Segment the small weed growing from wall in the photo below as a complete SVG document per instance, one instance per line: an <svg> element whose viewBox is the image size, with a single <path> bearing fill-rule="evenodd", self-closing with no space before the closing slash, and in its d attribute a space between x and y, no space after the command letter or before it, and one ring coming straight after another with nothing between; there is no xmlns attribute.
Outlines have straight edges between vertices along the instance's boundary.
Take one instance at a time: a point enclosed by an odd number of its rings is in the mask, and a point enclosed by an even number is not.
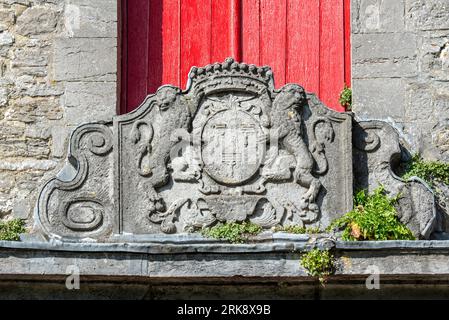
<svg viewBox="0 0 449 320"><path fill-rule="evenodd" d="M342 239L346 241L381 240L414 240L415 238L409 229L399 221L394 205L397 201L399 197L390 198L386 195L384 187L380 186L372 194L368 194L363 190L357 193L354 199L354 209L340 218L336 220L330 225L329 230L336 229L343 230Z"/></svg>
<svg viewBox="0 0 449 320"><path fill-rule="evenodd" d="M280 232L284 232L296 234L318 234L324 232L317 227L305 227L296 225L292 225L290 226L286 226L284 227L280 226L275 228L275 231Z"/></svg>
<svg viewBox="0 0 449 320"><path fill-rule="evenodd" d="M0 240L13 241L19 241L20 239L19 235L26 232L25 225L25 221L21 219L16 219L9 221L0 223Z"/></svg>
<svg viewBox="0 0 449 320"><path fill-rule="evenodd" d="M201 232L203 236L222 240L226 240L232 243L243 243L247 241L249 236L256 235L262 232L262 228L254 223L248 222L237 223L236 222L229 223L219 224L210 228L204 228Z"/></svg>
<svg viewBox="0 0 449 320"><path fill-rule="evenodd" d="M438 161L425 161L418 155L414 155L411 161L405 164L405 172L402 177L406 180L410 179L412 176L416 176L427 182L433 189L436 183L441 183L449 185L449 164Z"/></svg>
<svg viewBox="0 0 449 320"><path fill-rule="evenodd" d="M313 276L318 278L321 283L324 284L327 276L332 275L335 271L335 259L333 255L328 251L315 248L301 256L300 261L301 266L305 268L309 275Z"/></svg>
<svg viewBox="0 0 449 320"><path fill-rule="evenodd" d="M346 111L351 111L352 109L352 89L348 87L345 85L343 90L341 91L339 99L339 103L344 107Z"/></svg>

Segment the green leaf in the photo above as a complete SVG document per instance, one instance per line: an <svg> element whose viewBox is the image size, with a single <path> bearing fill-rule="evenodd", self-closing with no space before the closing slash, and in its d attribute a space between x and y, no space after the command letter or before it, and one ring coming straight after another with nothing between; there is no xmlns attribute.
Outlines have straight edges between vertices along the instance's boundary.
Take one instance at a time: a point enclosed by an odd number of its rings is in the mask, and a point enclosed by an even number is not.
<svg viewBox="0 0 449 320"><path fill-rule="evenodd" d="M16 219L0 223L0 240L9 241L20 241L20 234L26 232L25 225L25 221L21 219Z"/></svg>
<svg viewBox="0 0 449 320"><path fill-rule="evenodd" d="M254 223L248 222L236 223L238 222L232 222L230 223L218 224L210 228L203 228L201 232L203 236L222 240L226 240L232 243L243 243L248 240L248 237L252 235L256 235L262 232L262 228Z"/></svg>
<svg viewBox="0 0 449 320"><path fill-rule="evenodd" d="M374 190L372 194L369 194L364 190L357 192L354 198L354 209L346 214L342 217L333 221L330 226L329 230L343 230L342 235L342 239L346 241L381 240L414 240L415 238L410 230L400 222L397 216L397 212L394 206L399 199L398 195L392 198L388 197L384 187L381 186ZM353 226L357 226L356 230Z"/></svg>

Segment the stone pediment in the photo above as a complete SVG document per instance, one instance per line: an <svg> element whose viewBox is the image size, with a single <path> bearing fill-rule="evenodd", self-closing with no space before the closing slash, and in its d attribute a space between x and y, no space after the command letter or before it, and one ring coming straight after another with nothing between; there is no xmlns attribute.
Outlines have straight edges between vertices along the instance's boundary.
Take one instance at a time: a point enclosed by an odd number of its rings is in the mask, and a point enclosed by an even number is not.
<svg viewBox="0 0 449 320"><path fill-rule="evenodd" d="M369 130L384 131L382 125L375 127L357 124L354 130L352 113L339 113L329 109L313 94L307 94L300 85L288 84L278 90L274 88L271 68L238 63L229 58L225 62L191 69L186 90L171 86L162 86L133 112L115 117L112 123L94 123L81 125L72 133L67 167L43 187L37 206L37 220L43 233L48 237L70 240L95 239L99 241L114 241L123 236L155 236L194 232L220 222L250 221L266 229L290 225L326 227L335 219L352 209L353 185L364 179L353 176L353 167L363 174L363 160L374 157L390 157L395 151L380 151L379 145L370 149L371 138L378 135ZM435 212L428 210L416 220L413 211L408 213L408 217L416 226L416 235L427 237L434 224ZM353 141L352 136L355 131L356 154L360 159L353 164ZM423 191L417 195L430 199L431 193ZM379 168L372 166L385 176L384 167ZM401 181L393 177L392 186ZM397 143L397 137L387 145Z"/></svg>

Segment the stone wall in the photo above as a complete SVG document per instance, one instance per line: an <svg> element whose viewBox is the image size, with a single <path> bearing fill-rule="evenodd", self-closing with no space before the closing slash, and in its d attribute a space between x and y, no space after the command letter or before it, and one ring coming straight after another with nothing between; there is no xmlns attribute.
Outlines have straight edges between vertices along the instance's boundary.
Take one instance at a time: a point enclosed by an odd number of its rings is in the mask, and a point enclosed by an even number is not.
<svg viewBox="0 0 449 320"><path fill-rule="evenodd" d="M352 0L352 62L354 110L358 117L388 120L403 134L404 144L413 153L420 152L425 159L449 161L449 0Z"/></svg>
<svg viewBox="0 0 449 320"><path fill-rule="evenodd" d="M68 135L73 128L82 122L103 120L110 120L116 112L117 0L0 0L0 219L13 217L30 218L40 189L44 181L57 172L63 165L67 150Z"/></svg>

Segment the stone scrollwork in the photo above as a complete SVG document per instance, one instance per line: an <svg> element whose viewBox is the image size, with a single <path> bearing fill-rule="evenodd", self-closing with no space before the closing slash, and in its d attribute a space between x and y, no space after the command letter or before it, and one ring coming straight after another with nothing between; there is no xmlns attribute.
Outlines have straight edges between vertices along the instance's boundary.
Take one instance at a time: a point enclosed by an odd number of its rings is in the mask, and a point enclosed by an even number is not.
<svg viewBox="0 0 449 320"><path fill-rule="evenodd" d="M433 193L427 185L419 179L415 179L411 181L404 181L396 175L395 171L401 157L401 151L399 135L397 131L387 123L382 121L373 120L371 121L359 121L354 123L353 129L354 133L353 137L354 155L353 153L354 171L354 187L356 190L365 189L372 191L380 185L383 185L386 190L392 196L401 195L396 206L400 220L410 229L416 238L421 239L428 239L437 226L437 220L435 202L435 198Z"/></svg>
<svg viewBox="0 0 449 320"><path fill-rule="evenodd" d="M100 237L108 235L112 231L113 213L111 194L112 186L112 160L111 153L113 142L111 128L106 124L87 124L79 127L73 132L70 141L69 161L59 177L49 181L43 188L38 201L38 215L37 220L40 226L44 230L46 235L55 235L66 238L77 238Z"/></svg>

